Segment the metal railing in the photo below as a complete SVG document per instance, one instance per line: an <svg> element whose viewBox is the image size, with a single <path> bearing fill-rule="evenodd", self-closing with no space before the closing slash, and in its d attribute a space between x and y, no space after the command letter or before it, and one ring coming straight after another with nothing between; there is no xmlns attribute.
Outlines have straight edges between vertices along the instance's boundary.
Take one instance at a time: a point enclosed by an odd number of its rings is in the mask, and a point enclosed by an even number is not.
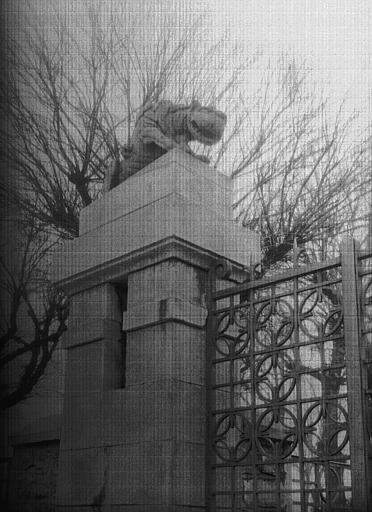
<svg viewBox="0 0 372 512"><path fill-rule="evenodd" d="M346 240L342 247L341 256L331 261L304 265L299 264L300 251L295 248L293 269L267 279L254 280L220 290L216 289L217 278L227 278L227 263L222 261L211 270L207 335L207 398L208 420L207 481L207 502L209 511L265 511L310 512L344 510L367 511L370 498L370 458L372 382L372 253L358 253L353 240Z"/></svg>

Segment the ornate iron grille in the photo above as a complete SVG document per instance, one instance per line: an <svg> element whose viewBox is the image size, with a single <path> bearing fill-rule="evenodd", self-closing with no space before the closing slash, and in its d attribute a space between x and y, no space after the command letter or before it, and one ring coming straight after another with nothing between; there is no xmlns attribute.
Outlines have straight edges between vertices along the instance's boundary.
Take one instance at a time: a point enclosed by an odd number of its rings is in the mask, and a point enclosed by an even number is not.
<svg viewBox="0 0 372 512"><path fill-rule="evenodd" d="M210 511L265 511L308 512L352 510L367 510L364 441L353 436L354 426L363 421L354 417L359 409L363 415L359 344L360 334L350 322L358 318L358 298L349 278L357 267L353 259L354 249L349 243L343 256L332 261L311 266L298 266L300 251L294 250L294 269L268 280L253 281L217 292L211 282L207 344L208 348L208 481L207 500ZM364 292L364 318L371 314L371 270L370 266L361 279L369 283ZM371 337L371 316L363 333Z"/></svg>

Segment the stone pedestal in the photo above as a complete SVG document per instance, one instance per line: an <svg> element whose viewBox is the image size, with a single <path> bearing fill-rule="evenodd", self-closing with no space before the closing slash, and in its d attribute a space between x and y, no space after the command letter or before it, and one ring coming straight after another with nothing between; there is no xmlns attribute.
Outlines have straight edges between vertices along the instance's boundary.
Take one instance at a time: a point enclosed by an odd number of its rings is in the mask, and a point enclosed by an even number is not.
<svg viewBox="0 0 372 512"><path fill-rule="evenodd" d="M206 272L216 258L225 257L233 264L233 275L238 280L243 277L245 266L259 258L259 244L255 235L239 226L232 220L230 179L190 156L173 150L81 211L80 236L67 244L55 255L53 280L70 295L72 303L68 331L64 341L68 354L57 498L57 510L137 511L141 512L205 510L205 372Z"/></svg>

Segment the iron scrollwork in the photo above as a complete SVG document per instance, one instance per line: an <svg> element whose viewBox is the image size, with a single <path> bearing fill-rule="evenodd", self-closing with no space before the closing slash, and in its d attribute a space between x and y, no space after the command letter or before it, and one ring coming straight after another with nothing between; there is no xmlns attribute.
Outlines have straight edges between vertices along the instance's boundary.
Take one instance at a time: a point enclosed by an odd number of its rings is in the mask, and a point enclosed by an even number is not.
<svg viewBox="0 0 372 512"><path fill-rule="evenodd" d="M215 329L209 342L213 344L213 358L209 363L213 366L215 378L212 388L214 408L210 411L214 427L209 441L214 460L213 467L217 482L214 492L215 510L227 510L304 511L347 510L351 501L349 429L345 363L345 342L343 332L343 315L340 264L332 264L306 274L298 265L290 277L248 283L244 292L239 288L235 294L216 300L214 305Z"/></svg>

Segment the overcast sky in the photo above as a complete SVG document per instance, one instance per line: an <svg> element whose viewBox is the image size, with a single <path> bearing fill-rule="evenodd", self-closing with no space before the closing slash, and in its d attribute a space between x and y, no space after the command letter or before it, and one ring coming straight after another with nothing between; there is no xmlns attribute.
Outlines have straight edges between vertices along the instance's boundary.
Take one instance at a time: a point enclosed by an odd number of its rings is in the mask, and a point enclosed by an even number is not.
<svg viewBox="0 0 372 512"><path fill-rule="evenodd" d="M264 54L275 56L280 52L292 53L301 60L305 59L307 65L312 71L314 79L326 95L338 101L346 95L349 100L349 108L361 111L364 122L370 122L372 107L372 0L162 0L89 0L102 14L103 19L106 13L114 11L120 13L132 11L137 21L139 12L148 14L144 17L142 31L146 35L146 24L158 24L164 13L171 11L177 20L180 30L189 23L196 12L205 13L208 28L204 35L206 41L218 40L225 33L227 45L236 41L243 43L249 52L261 47ZM7 16L8 25L17 24L21 14L26 14L29 24L41 23L46 25L54 9L78 27L83 23L86 12L86 0L10 0L2 12ZM22 34L22 27L18 25L18 29ZM126 15L128 21L132 18Z"/></svg>
<svg viewBox="0 0 372 512"><path fill-rule="evenodd" d="M211 18L215 20L215 31L227 27L230 31L231 37L247 41L252 45L262 46L263 50L270 54L283 50L306 60L320 86L331 95L344 96L346 93L357 109L371 113L372 75L372 0L209 0L209 7L211 11Z"/></svg>

